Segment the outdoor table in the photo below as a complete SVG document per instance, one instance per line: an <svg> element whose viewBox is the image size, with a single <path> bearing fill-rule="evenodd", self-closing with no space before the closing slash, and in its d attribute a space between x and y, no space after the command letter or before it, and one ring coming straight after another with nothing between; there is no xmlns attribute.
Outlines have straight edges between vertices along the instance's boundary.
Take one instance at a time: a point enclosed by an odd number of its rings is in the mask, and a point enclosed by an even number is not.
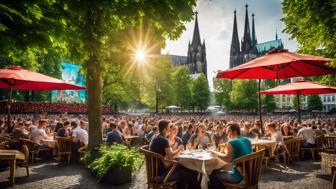
<svg viewBox="0 0 336 189"><path fill-rule="evenodd" d="M272 152L271 151L272 155L273 155L275 151L276 147L276 141L271 140L259 139L252 139L251 141L251 145L254 146L258 146L258 145L262 146L266 146L270 148L271 148Z"/></svg>
<svg viewBox="0 0 336 189"><path fill-rule="evenodd" d="M51 148L55 148L56 146L56 140L53 139L53 137L48 137L47 139L43 139L41 142L41 143L46 145Z"/></svg>
<svg viewBox="0 0 336 189"><path fill-rule="evenodd" d="M212 156L210 151L200 150L193 150L191 151L187 150L178 155L177 158L178 164L179 164L187 168L198 172L202 174L201 183L201 188L203 189L207 189L208 187L208 182L209 178L208 177L212 172L214 170L219 169L223 167L229 163L227 163L217 158Z"/></svg>
<svg viewBox="0 0 336 189"><path fill-rule="evenodd" d="M8 161L9 162L10 170L10 184L13 185L14 185L15 172L16 166L16 160L25 160L25 155L21 152L17 150L0 150L0 160L4 161Z"/></svg>

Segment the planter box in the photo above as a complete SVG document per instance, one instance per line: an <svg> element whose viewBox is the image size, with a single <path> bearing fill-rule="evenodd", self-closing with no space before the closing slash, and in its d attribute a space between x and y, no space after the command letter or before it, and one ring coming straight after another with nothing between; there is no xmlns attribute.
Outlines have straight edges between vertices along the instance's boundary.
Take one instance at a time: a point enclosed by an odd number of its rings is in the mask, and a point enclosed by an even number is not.
<svg viewBox="0 0 336 189"><path fill-rule="evenodd" d="M128 183L130 183L132 178L132 171L130 170L122 170L119 168L111 168L107 173L102 179L103 182L113 185L122 185Z"/></svg>

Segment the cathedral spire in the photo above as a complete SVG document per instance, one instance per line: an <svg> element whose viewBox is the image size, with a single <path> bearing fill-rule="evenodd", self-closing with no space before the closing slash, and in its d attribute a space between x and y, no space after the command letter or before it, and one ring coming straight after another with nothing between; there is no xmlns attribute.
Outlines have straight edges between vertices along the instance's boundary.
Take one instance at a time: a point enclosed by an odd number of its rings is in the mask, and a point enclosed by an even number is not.
<svg viewBox="0 0 336 189"><path fill-rule="evenodd" d="M249 21L248 12L248 6L246 3L245 7L246 7L245 24L244 29L244 33L242 45L242 52L244 53L248 53L252 46L251 36L250 31Z"/></svg>
<svg viewBox="0 0 336 189"><path fill-rule="evenodd" d="M236 14L236 9L234 12L234 18L233 31L231 45L231 49L230 54L234 55L239 54L240 50L240 47L238 33L237 23Z"/></svg>
<svg viewBox="0 0 336 189"><path fill-rule="evenodd" d="M252 17L252 46L255 46L257 44L257 40L255 31L254 16L255 16L253 12Z"/></svg>
<svg viewBox="0 0 336 189"><path fill-rule="evenodd" d="M200 35L198 23L198 13L196 10L195 15L195 23L193 36L192 43L193 47L195 45L197 45L201 44L201 40Z"/></svg>

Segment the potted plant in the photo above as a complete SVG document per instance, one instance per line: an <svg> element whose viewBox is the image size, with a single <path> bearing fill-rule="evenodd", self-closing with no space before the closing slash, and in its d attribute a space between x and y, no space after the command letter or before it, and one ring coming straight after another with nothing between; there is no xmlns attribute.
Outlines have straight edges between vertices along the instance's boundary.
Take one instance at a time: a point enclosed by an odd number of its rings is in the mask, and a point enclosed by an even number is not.
<svg viewBox="0 0 336 189"><path fill-rule="evenodd" d="M88 167L101 181L106 182L113 185L120 185L125 184L131 182L132 172L139 169L143 163L144 159L142 154L137 150L133 148L128 148L127 146L118 144L114 144L112 145L101 145L99 148L97 158L93 158L92 152L88 152L83 159L84 164L88 165Z"/></svg>

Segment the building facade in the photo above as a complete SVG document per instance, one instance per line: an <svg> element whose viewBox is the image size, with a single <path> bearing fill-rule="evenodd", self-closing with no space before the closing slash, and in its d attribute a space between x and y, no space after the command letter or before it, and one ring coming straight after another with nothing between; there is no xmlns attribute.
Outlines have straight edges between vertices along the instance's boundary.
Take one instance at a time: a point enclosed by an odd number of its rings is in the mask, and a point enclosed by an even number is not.
<svg viewBox="0 0 336 189"><path fill-rule="evenodd" d="M243 36L241 42L239 39L237 23L236 9L234 12L234 16L233 29L231 45L230 51L230 55L229 68L233 68L265 54L273 49L283 49L283 44L281 39L279 39L276 32L275 40L273 40L261 43L258 43L255 30L254 17L256 16L252 13L252 33L250 30L249 18L248 9L248 5L246 5L245 22Z"/></svg>
<svg viewBox="0 0 336 189"><path fill-rule="evenodd" d="M194 30L193 34L192 41L188 43L188 49L187 56L171 55L168 54L166 55L172 62L173 67L180 66L186 66L189 70L190 74L196 76L201 73L203 73L206 77L207 79L207 67L206 50L205 41L203 38L203 43L201 40L198 21L198 12L196 12L195 15L195 21Z"/></svg>

